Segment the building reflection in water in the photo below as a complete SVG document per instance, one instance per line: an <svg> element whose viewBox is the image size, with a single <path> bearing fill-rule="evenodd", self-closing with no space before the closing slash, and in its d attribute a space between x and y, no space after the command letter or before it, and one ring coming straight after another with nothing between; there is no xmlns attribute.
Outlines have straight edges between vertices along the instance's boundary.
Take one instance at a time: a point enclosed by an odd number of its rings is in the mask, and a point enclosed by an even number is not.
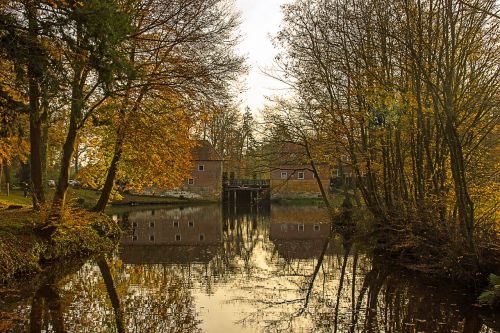
<svg viewBox="0 0 500 333"><path fill-rule="evenodd" d="M396 333L435 332L492 333L498 330L498 319L486 313L480 313L468 304L473 302L443 284L434 284L375 259L362 241L353 241L340 235L331 235L327 216L322 208L312 207L272 206L270 210L251 207L225 207L208 206L132 211L118 216L126 231L116 255L108 256L107 261L88 262L78 272L42 285L33 297L8 304L0 303L0 309L17 315L17 321L11 321L5 332L28 331L31 313L33 332L43 328L49 332L65 329L71 332L99 332L105 327L107 332L228 332L373 332Z"/></svg>
<svg viewBox="0 0 500 333"><path fill-rule="evenodd" d="M173 264L206 263L210 262L221 248L222 242L221 210L215 207L209 210L204 207L188 207L190 208L166 209L149 211L133 212L128 215L128 231L121 241L119 256L124 263L129 264Z"/></svg>

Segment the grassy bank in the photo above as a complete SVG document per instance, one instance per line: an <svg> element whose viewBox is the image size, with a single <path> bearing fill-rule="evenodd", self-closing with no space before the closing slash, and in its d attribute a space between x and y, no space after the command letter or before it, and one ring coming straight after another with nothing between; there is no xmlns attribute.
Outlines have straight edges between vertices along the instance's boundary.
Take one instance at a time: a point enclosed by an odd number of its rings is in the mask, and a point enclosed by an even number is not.
<svg viewBox="0 0 500 333"><path fill-rule="evenodd" d="M183 199L171 197L164 197L144 195L128 194L127 193L122 195L123 199L111 201L111 205L143 205L147 204L154 205L163 204L161 205L176 204L208 203L210 201L189 199ZM86 189L68 188L68 201L70 205L77 205L86 208L92 208L97 202L100 195L100 191ZM5 191L0 192L0 205L8 206L10 204L30 206L32 202L30 196L24 198L24 191L17 189L11 190L8 197ZM49 189L46 195L50 199L54 193L54 189Z"/></svg>
<svg viewBox="0 0 500 333"><path fill-rule="evenodd" d="M298 197L296 198L278 198L270 200L272 203L276 203L282 205L305 206L312 205L325 206L324 200L320 197L316 198L302 198ZM329 197L332 207L339 207L344 199L343 195L334 194Z"/></svg>
<svg viewBox="0 0 500 333"><path fill-rule="evenodd" d="M5 205L5 198L0 205L0 283L4 284L16 278L28 276L41 271L50 264L63 259L71 259L83 257L113 249L120 236L120 231L117 225L108 217L102 214L91 213L80 209L74 209L68 210L49 242L36 234L35 229L40 220L40 214L27 207L12 209ZM20 203L15 200L8 203Z"/></svg>

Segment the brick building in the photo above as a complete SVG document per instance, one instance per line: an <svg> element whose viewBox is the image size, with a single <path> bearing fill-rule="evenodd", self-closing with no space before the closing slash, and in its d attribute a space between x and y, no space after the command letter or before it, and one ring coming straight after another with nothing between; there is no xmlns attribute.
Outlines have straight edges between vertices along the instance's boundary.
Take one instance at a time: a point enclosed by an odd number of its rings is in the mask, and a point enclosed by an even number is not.
<svg viewBox="0 0 500 333"><path fill-rule="evenodd" d="M190 177L184 180L182 187L182 190L189 193L192 193L198 197L205 199L220 200L222 191L222 174L223 160L211 144L206 140L200 140L192 152L192 161L193 167Z"/></svg>
<svg viewBox="0 0 500 333"><path fill-rule="evenodd" d="M272 198L296 198L300 197L307 198L321 197L321 193L317 181L305 156L305 152L301 146L288 143L278 148L274 160L271 166L270 177L270 184L272 191ZM328 192L330 182L331 172L330 166L326 163L316 162L316 168L325 191Z"/></svg>

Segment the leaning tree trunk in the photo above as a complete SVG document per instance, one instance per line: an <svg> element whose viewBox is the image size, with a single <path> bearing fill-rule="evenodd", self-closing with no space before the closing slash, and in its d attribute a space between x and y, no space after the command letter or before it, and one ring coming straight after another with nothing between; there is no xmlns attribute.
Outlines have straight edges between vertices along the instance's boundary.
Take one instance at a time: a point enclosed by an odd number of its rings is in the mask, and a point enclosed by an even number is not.
<svg viewBox="0 0 500 333"><path fill-rule="evenodd" d="M83 92L82 87L86 77L83 64L77 64L73 76L71 109L69 127L65 142L63 146L63 152L58 183L56 187L56 191L53 199L51 211L49 215L49 222L59 220L65 207L71 162L73 154L75 150L75 145L78 133L78 125L81 119L83 103Z"/></svg>
<svg viewBox="0 0 500 333"><path fill-rule="evenodd" d="M103 212L109 200L113 187L116 176L118 169L118 164L121 158L124 138L123 132L122 125L118 128L117 138L115 143L114 154L112 160L107 172L105 183L101 192L101 194L97 203L93 210L100 212Z"/></svg>

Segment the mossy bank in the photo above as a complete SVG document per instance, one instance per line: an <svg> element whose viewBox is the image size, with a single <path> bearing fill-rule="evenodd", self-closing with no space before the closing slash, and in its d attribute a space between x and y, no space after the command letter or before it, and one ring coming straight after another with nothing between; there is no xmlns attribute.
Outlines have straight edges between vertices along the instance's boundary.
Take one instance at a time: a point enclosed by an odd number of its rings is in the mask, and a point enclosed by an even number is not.
<svg viewBox="0 0 500 333"><path fill-rule="evenodd" d="M35 230L37 225L42 218L40 214L29 208L21 207L16 208L12 207L0 207L0 284L7 284L12 281L25 278L42 271L51 264L63 260L81 258L112 250L119 240L121 232L115 221L103 214L94 213L79 209L69 209L48 241L37 235Z"/></svg>

